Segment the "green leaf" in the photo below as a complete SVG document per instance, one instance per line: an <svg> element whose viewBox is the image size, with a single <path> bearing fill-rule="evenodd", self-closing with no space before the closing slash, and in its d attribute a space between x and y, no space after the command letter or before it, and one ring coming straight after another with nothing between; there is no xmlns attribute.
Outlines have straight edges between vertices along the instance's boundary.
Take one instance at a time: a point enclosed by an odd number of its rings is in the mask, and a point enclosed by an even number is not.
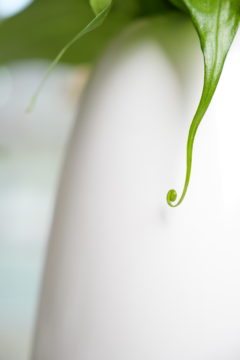
<svg viewBox="0 0 240 360"><path fill-rule="evenodd" d="M1 50L0 55L0 63L37 58L42 59L52 60L62 47L63 49L52 65L59 60L69 63L76 64L84 63L93 61L116 35L129 24L140 17L155 15L177 6L179 10L186 12L191 18L198 33L204 57L205 74L203 92L189 131L187 146L187 157L186 176L182 194L176 204L177 194L175 190L170 190L167 195L167 203L173 207L178 206L183 200L187 191L191 175L193 146L196 133L199 125L210 103L216 88L224 63L227 54L239 25L240 11L240 0L130 0L126 1L114 0L114 5L110 14L98 31L92 32L95 27L99 25L98 20L102 21L101 17L96 19L88 25L92 18L92 15L88 0L36 0L26 10L1 24L0 39ZM104 5L109 4L111 0L90 0L92 7L97 15ZM65 54L66 50L77 40L79 40L75 46ZM80 29L85 29L74 38L73 37ZM87 32L89 36L83 37Z"/></svg>
<svg viewBox="0 0 240 360"><path fill-rule="evenodd" d="M0 38L0 64L21 60L36 59L44 59L52 61L56 55L73 37L91 21L93 14L88 0L36 0L25 10L13 17L8 19L1 25ZM127 2L120 0L116 0L110 14L98 31L92 32L78 41L65 55L60 61L71 64L75 64L88 63L94 61L102 52L114 37L132 21L140 11L139 7L138 0L131 0Z"/></svg>
<svg viewBox="0 0 240 360"><path fill-rule="evenodd" d="M177 200L177 192L174 190L170 190L167 195L167 202L172 207L178 206L183 200L186 194L190 180L192 164L192 155L195 136L200 123L211 101L218 83L226 57L239 25L240 17L240 0L171 0L173 4L190 15L199 36L202 51L204 58L204 84L201 98L190 127L187 144L186 165L186 174L185 181L182 193L177 203L173 203Z"/></svg>
<svg viewBox="0 0 240 360"><path fill-rule="evenodd" d="M70 47L74 44L81 38L85 35L102 25L110 10L111 6L111 1L108 1L104 3L106 4L101 4L102 6L105 5L105 7L101 8L100 7L98 3L97 6L98 4L97 10L98 8L98 11L96 15L90 23L74 36L61 50L57 55L50 65L46 72L46 73L43 78L35 92L32 98L28 107L27 111L31 111L33 108L35 104L39 94L41 91L46 81L56 66Z"/></svg>
<svg viewBox="0 0 240 360"><path fill-rule="evenodd" d="M56 55L75 34L86 26L92 18L92 11L88 0L35 0L32 4L20 13L8 19L1 25L0 38L0 64L21 60L36 59L41 59L52 60ZM138 18L158 14L174 7L166 0L114 0L111 12L101 27L95 32L90 33L85 37L81 38L64 56L60 61L70 64L77 64L93 62L98 58L111 41L115 37L132 22Z"/></svg>

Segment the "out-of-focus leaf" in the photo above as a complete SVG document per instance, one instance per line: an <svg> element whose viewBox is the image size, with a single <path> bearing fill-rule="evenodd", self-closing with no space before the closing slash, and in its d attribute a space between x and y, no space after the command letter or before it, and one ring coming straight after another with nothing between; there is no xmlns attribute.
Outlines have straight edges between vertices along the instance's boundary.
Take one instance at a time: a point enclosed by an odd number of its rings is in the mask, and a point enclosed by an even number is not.
<svg viewBox="0 0 240 360"><path fill-rule="evenodd" d="M37 0L32 4L26 10L4 22L1 27L0 36L0 45L1 49L0 56L0 63L24 59L54 59L57 53L83 28L90 22L93 17L93 12L87 0ZM112 37L116 35L120 30L128 24L138 11L135 1L131 1L129 5L116 7L112 10L111 17L108 18L103 27L83 38L65 55L63 61L70 63L75 63L88 62L95 58Z"/></svg>
<svg viewBox="0 0 240 360"><path fill-rule="evenodd" d="M54 59L56 55L65 45L72 38L91 21L93 14L88 0L35 0L26 10L4 22L4 26L1 26L0 37L0 63L4 63L12 61L30 59ZM158 13L170 6L167 0L115 0L110 14L102 27L83 38L65 55L62 61L75 64L90 62L97 57L110 41L115 36L124 28L137 17Z"/></svg>
<svg viewBox="0 0 240 360"><path fill-rule="evenodd" d="M106 6L104 7L100 7L105 5L103 4L97 3L97 6L93 3L95 13L96 13L95 17L82 29L64 46L51 63L45 74L45 75L36 90L30 102L29 106L27 110L31 111L35 104L38 96L46 81L54 69L61 60L65 54L69 49L71 47L79 40L84 36L91 32L95 30L102 25L108 14L111 8L111 0L108 0L105 2Z"/></svg>
<svg viewBox="0 0 240 360"><path fill-rule="evenodd" d="M204 58L204 63L205 73L203 90L199 105L193 119L189 132L187 146L187 162L185 183L182 194L177 203L173 203L177 200L177 194L175 190L170 190L167 195L167 201L170 206L174 207L179 205L183 200L187 191L190 179L192 163L192 155L195 136L199 125L212 99L220 77L226 57L235 35L239 25L240 17L240 0L170 0L182 10L187 12L190 16L198 33Z"/></svg>

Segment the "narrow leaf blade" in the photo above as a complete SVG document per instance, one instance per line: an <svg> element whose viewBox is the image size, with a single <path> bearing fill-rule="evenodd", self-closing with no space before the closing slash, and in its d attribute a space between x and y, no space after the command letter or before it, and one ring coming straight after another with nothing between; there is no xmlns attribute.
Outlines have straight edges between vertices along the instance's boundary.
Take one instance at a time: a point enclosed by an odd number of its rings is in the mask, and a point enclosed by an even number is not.
<svg viewBox="0 0 240 360"><path fill-rule="evenodd" d="M38 97L44 85L48 78L68 49L82 37L90 32L94 31L97 28L102 25L110 10L111 4L110 2L110 4L97 14L91 22L85 27L73 38L67 43L57 55L50 65L42 79L42 80L36 90L31 100L27 109L27 112L31 112L35 105Z"/></svg>

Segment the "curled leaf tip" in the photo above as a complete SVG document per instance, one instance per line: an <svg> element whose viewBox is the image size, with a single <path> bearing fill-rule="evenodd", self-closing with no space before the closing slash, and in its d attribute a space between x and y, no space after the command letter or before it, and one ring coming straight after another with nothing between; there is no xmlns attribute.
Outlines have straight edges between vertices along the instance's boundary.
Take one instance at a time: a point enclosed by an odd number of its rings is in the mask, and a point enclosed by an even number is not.
<svg viewBox="0 0 240 360"><path fill-rule="evenodd" d="M204 84L200 101L189 130L187 145L186 164L186 170L185 181L181 197L177 203L173 203L177 200L177 194L175 190L170 190L167 195L167 202L171 207L175 207L181 204L186 194L189 185L191 173L192 163L193 147L196 134L199 126L206 112L214 94L223 68L226 57L240 23L240 5L239 0L186 0L171 0L172 3L189 14L196 29L198 34L204 59Z"/></svg>
<svg viewBox="0 0 240 360"><path fill-rule="evenodd" d="M175 207L179 204L173 204L177 199L177 192L173 189L172 189L168 191L167 196L167 201L168 205L172 207Z"/></svg>

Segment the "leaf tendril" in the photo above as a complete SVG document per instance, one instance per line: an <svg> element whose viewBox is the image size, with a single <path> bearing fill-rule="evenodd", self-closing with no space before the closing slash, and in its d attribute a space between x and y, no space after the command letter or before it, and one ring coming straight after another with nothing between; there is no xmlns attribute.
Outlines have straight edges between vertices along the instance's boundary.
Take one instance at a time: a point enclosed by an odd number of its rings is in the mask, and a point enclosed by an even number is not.
<svg viewBox="0 0 240 360"><path fill-rule="evenodd" d="M214 0L210 1L206 0L173 0L171 1L182 10L186 10L190 16L198 34L204 59L204 85L200 101L189 130L186 155L186 170L185 181L182 193L176 204L177 196L177 192L173 189L169 190L166 197L168 205L172 207L176 207L180 205L184 199L187 192L190 180L192 167L193 145L198 128L209 106L214 94L221 75L225 60L239 25L240 17L240 5L239 0Z"/></svg>

